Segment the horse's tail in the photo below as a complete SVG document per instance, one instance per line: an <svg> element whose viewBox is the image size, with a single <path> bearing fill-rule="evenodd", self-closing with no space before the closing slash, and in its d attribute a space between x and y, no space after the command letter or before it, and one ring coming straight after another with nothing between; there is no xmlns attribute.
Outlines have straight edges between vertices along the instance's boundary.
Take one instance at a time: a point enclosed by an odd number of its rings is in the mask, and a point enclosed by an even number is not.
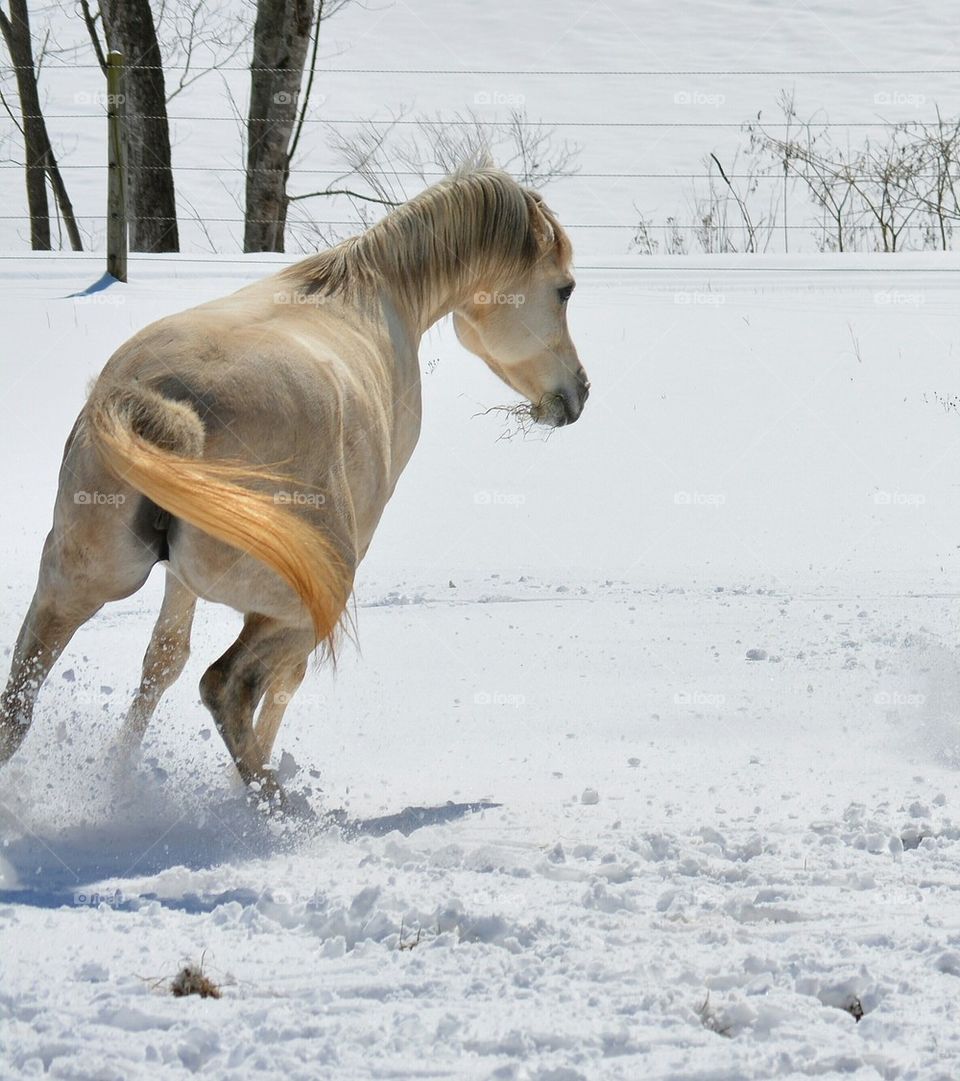
<svg viewBox="0 0 960 1081"><path fill-rule="evenodd" d="M307 522L266 492L252 489L250 483L271 483L276 490L290 489L292 479L244 463L203 459L205 432L200 416L189 405L170 400L146 387L112 392L88 402L85 428L91 443L108 469L173 516L250 555L274 570L298 594L309 614L318 640L333 654L337 632L352 588L352 573L333 541L319 528Z"/></svg>

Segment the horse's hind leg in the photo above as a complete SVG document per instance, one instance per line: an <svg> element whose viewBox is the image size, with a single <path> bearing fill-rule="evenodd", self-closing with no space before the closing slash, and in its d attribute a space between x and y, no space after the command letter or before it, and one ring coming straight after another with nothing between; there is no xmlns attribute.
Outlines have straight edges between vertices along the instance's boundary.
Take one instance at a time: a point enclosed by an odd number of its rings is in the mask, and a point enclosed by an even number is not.
<svg viewBox="0 0 960 1081"><path fill-rule="evenodd" d="M190 637L197 598L195 594L168 570L166 576L164 599L144 659L140 684L118 738L118 742L123 755L132 756L139 747L155 710L162 696L181 674L189 655Z"/></svg>
<svg viewBox="0 0 960 1081"><path fill-rule="evenodd" d="M274 689L281 685L294 689L303 677L300 669L313 646L312 633L287 627L263 616L248 615L238 640L204 674L200 686L202 700L210 711L242 779L248 784L259 782L266 793L271 794L277 790L276 779L265 769L268 755L254 728L254 714L259 703L269 691L274 696L270 715L273 741L282 713L274 707L285 705L291 690L279 693Z"/></svg>
<svg viewBox="0 0 960 1081"><path fill-rule="evenodd" d="M288 704L302 682L307 669L307 657L297 654L285 665L278 666L265 695L256 720L255 733L264 764L269 761L276 738Z"/></svg>
<svg viewBox="0 0 960 1081"><path fill-rule="evenodd" d="M128 596L139 589L148 576L153 560L147 549L142 549L129 537L132 558L124 559L123 541L111 550L108 542L103 545L102 564L98 561L96 549L91 550L83 541L81 530L72 530L55 521L55 525L45 544L36 591L18 637L7 684L0 700L0 765L7 761L21 745L31 724L37 696L49 672L77 629L94 615L106 602Z"/></svg>
<svg viewBox="0 0 960 1081"><path fill-rule="evenodd" d="M160 555L162 537L153 525L156 508L129 486L107 475L92 451L77 436L80 426L79 421L67 442L51 530L44 544L36 590L15 647L8 683L0 699L0 765L19 748L31 723L36 699L45 678L74 633L107 602L130 596L142 586Z"/></svg>
<svg viewBox="0 0 960 1081"><path fill-rule="evenodd" d="M102 602L83 595L72 597L38 587L19 634L15 648L8 682L0 700L0 765L6 762L19 748L29 729L38 693L50 670L76 630L101 608Z"/></svg>

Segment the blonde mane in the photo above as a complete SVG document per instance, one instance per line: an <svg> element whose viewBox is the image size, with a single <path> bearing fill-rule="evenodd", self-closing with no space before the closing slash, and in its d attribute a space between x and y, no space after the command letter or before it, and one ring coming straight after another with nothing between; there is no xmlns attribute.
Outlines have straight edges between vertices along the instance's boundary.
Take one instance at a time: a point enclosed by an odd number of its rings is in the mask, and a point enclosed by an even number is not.
<svg viewBox="0 0 960 1081"><path fill-rule="evenodd" d="M361 234L290 267L280 274L295 286L312 295L350 294L354 289L385 282L402 288L422 309L431 310L442 296L461 294L482 282L492 285L522 279L546 255L555 251L562 266L569 264L572 254L570 242L552 211L538 194L521 186L507 174L489 165L465 167L415 196Z"/></svg>

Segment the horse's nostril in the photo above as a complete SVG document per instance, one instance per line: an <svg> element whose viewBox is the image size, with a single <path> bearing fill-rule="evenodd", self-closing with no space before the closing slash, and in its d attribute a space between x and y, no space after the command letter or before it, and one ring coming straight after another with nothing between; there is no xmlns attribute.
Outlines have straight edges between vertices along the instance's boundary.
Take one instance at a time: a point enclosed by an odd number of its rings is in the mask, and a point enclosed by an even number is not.
<svg viewBox="0 0 960 1081"><path fill-rule="evenodd" d="M583 405L583 398L579 394L576 399L572 395L560 394L560 399L562 404L564 417L563 424L569 424L575 422L580 415Z"/></svg>

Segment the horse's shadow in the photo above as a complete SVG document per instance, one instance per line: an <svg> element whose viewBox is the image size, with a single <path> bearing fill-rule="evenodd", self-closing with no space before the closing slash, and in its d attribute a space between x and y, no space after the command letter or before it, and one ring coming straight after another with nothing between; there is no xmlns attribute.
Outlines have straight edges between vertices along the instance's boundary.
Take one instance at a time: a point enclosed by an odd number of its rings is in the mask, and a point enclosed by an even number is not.
<svg viewBox="0 0 960 1081"><path fill-rule="evenodd" d="M344 810L280 821L251 810L245 800L206 809L206 821L198 822L192 814L147 832L142 823L129 827L115 820L95 827L77 826L44 836L34 832L23 832L0 847L0 904L18 904L41 908L108 905L114 909L134 911L149 902L191 913L207 912L230 901L252 904L265 896L261 891L241 887L209 896L188 892L174 898L153 893L125 894L122 882L150 877L175 867L198 872L226 863L264 859L286 852L292 852L311 840L328 834L350 840L365 836L381 837L395 830L406 836L421 828L457 821L470 814L500 806L494 803L449 803L428 807L408 807L397 813L365 819L350 819ZM7 830L0 811L0 839Z"/></svg>

